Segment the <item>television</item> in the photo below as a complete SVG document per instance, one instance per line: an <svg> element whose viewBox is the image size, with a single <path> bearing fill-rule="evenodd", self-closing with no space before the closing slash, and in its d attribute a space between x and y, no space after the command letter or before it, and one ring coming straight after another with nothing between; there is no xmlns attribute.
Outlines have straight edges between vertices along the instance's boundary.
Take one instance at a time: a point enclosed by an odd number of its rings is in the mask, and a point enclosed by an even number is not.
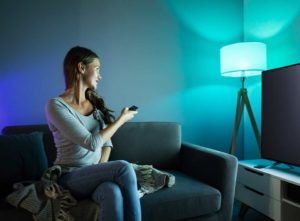
<svg viewBox="0 0 300 221"><path fill-rule="evenodd" d="M269 70L263 71L262 74L262 133L261 156L263 158L272 160L278 163L284 163L290 165L300 166L300 63L292 65Z"/></svg>

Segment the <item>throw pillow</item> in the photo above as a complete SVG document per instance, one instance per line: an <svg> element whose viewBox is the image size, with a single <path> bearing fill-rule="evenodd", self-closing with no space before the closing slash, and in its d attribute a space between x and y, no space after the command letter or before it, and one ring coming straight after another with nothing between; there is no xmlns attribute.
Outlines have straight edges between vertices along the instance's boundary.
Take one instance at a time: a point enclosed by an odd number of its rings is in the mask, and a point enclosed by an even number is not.
<svg viewBox="0 0 300 221"><path fill-rule="evenodd" d="M4 135L0 135L0 185L1 197L4 197L12 191L12 186L14 183L26 180L39 180L44 172L47 168L48 164L46 155L44 150L43 137L43 133L39 132L32 132L34 133L26 134Z"/></svg>

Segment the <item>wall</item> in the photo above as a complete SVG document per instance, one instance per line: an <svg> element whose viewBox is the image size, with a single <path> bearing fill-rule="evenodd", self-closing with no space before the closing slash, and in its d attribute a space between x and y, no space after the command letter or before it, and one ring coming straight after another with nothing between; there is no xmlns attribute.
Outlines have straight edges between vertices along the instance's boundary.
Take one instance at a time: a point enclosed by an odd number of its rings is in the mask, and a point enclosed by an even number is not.
<svg viewBox="0 0 300 221"><path fill-rule="evenodd" d="M200 1L192 0L187 1L177 0L62 0L44 1L36 0L20 1L2 0L0 4L1 33L0 38L0 57L1 61L0 72L0 131L5 125L22 124L45 123L44 106L47 100L63 92L62 60L67 50L76 45L90 47L99 54L101 61L101 71L103 79L99 86L98 91L106 100L109 106L118 114L123 107L135 104L141 108L135 121L174 121L182 124L184 140L228 152L230 141L232 135L236 96L240 82L236 79L224 78L220 76L219 63L219 50L221 46L241 40L243 28L243 0L216 1L204 0ZM241 147L243 136L240 136L237 144ZM238 153L243 154L240 147Z"/></svg>
<svg viewBox="0 0 300 221"><path fill-rule="evenodd" d="M267 0L263 1L257 0L244 0L244 18L245 40L248 41L260 41L266 43L267 47L267 68L271 69L297 63L300 63L300 2L296 0ZM261 77L247 78L249 98L259 127L261 129ZM249 118L244 116L244 136L244 158L256 158L259 156L259 152Z"/></svg>

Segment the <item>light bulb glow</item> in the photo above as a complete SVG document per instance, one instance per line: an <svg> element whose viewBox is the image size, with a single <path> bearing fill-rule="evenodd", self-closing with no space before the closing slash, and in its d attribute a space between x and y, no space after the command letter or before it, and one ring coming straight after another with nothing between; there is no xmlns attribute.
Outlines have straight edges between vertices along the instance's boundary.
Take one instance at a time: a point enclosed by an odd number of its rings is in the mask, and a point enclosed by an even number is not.
<svg viewBox="0 0 300 221"><path fill-rule="evenodd" d="M231 77L246 77L251 76L260 75L263 70L266 70L266 46L264 43L256 42L244 42L240 43L236 43L222 47L220 51L221 67L221 75Z"/></svg>

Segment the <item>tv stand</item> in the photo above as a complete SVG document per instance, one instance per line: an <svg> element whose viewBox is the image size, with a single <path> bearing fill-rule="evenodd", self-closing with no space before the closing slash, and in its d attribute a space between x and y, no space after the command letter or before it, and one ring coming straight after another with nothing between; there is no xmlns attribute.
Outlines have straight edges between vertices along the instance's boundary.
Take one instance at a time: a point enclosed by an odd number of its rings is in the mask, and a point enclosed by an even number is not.
<svg viewBox="0 0 300 221"><path fill-rule="evenodd" d="M278 164L273 161L262 159L258 159L254 160L249 160L239 161L235 198L242 202L242 205L240 213L242 215L246 213L245 209L247 206L256 210L276 221L299 221L300 213L300 168L298 167L287 168L285 164ZM266 167L258 169L254 166L259 165L267 165Z"/></svg>

